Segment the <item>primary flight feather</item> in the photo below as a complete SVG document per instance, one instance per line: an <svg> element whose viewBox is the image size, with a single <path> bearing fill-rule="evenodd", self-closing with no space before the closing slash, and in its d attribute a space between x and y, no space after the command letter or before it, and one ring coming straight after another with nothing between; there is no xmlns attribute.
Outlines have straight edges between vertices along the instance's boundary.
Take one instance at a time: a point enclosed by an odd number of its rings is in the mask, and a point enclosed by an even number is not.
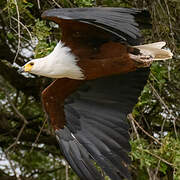
<svg viewBox="0 0 180 180"><path fill-rule="evenodd" d="M62 32L62 39L48 56L30 61L23 68L24 71L39 75L57 79L42 92L42 98L45 110L49 116L62 152L66 159L74 170L82 180L103 180L104 178L97 168L96 164L113 180L118 180L126 178L131 179L128 167L130 160L128 154L130 150L128 129L129 127L126 121L127 114L131 112L145 84L148 77L150 64L155 60L164 60L172 57L172 53L168 50L162 49L165 45L164 41L145 45L139 45L141 37L140 28L150 27L148 12L134 9L120 8L68 8L66 9L54 9L45 11L42 15L42 18L54 21L59 24Z"/></svg>

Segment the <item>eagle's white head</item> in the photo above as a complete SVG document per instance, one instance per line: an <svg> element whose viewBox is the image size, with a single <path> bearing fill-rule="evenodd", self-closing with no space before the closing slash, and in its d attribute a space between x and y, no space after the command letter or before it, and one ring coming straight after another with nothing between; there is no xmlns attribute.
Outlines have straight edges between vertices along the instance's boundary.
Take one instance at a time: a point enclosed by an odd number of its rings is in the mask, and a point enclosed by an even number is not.
<svg viewBox="0 0 180 180"><path fill-rule="evenodd" d="M37 59L32 60L25 64L22 68L23 71L38 75L44 76L52 78L64 78L79 79L83 79L84 77L80 67L77 64L78 59L70 52L70 48L67 47L60 41L51 53L45 57Z"/></svg>

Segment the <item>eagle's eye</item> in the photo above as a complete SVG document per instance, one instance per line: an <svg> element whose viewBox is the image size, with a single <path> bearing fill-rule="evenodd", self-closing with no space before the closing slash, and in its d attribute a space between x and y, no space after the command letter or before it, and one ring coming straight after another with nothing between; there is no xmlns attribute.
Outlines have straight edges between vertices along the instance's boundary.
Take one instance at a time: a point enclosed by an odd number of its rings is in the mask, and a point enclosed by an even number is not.
<svg viewBox="0 0 180 180"><path fill-rule="evenodd" d="M29 63L32 67L34 64L34 62Z"/></svg>

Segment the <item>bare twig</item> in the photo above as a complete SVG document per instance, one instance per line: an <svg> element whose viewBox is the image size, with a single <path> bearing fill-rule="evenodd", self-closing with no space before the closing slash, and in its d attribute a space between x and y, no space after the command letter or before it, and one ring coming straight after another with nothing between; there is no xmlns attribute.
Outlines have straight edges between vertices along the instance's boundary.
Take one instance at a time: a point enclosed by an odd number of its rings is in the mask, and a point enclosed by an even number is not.
<svg viewBox="0 0 180 180"><path fill-rule="evenodd" d="M142 150L147 153L155 157L165 163L173 167L174 167L174 164L171 163L166 160L155 154L150 152L150 151L142 149L138 147L137 146L138 149L142 151Z"/></svg>
<svg viewBox="0 0 180 180"><path fill-rule="evenodd" d="M169 113L172 118L173 116L173 122L172 120L173 124L175 133L177 139L178 137L175 121L176 121L176 120L174 116L172 114L170 110L166 104L156 90L153 85L149 82L149 84L152 89L154 93L154 94L160 102L165 108ZM162 128L161 132L163 130Z"/></svg>
<svg viewBox="0 0 180 180"><path fill-rule="evenodd" d="M41 9L40 2L40 0L37 0L38 8L39 9Z"/></svg>
<svg viewBox="0 0 180 180"><path fill-rule="evenodd" d="M9 96L9 94L8 96L6 92L6 96L8 100L8 101L16 114L17 114L24 123L24 124L28 124L28 121L26 119L19 111L15 106ZM1 88L0 87L0 89L1 89Z"/></svg>
<svg viewBox="0 0 180 180"><path fill-rule="evenodd" d="M12 148L17 145L18 142L26 126L26 124L24 123L21 128L17 136L15 141L5 150L7 152Z"/></svg>
<svg viewBox="0 0 180 180"><path fill-rule="evenodd" d="M173 116L173 120L172 120L175 133L177 139L178 135L176 127L176 120L180 120L179 119L174 117L174 115L172 115L172 114L168 107L162 99L162 97L160 102L165 106L166 110L168 110L169 113L172 118ZM152 85L151 83L150 85L152 89L152 90L156 93L154 94L159 96L155 96L159 99L159 97L160 97L155 89ZM161 127L161 134L162 134L165 122L165 118ZM151 71L151 75L153 78L154 79L159 83L159 82L155 76L154 76L152 72Z"/></svg>
<svg viewBox="0 0 180 180"><path fill-rule="evenodd" d="M45 120L36 138L34 144L36 144L37 143L40 136L42 132L42 130L43 130L46 123L48 119L49 118L45 118ZM34 147L33 145L30 151L31 154L32 152L34 148Z"/></svg>
<svg viewBox="0 0 180 180"><path fill-rule="evenodd" d="M17 174L14 166L13 165L12 161L9 156L6 150L5 152L4 152L7 159L12 170L14 174L17 179L17 180L21 180L21 179Z"/></svg>
<svg viewBox="0 0 180 180"><path fill-rule="evenodd" d="M176 125L176 119L173 119L173 125L176 137L177 139L178 137L178 135Z"/></svg>
<svg viewBox="0 0 180 180"><path fill-rule="evenodd" d="M175 44L175 40L174 35L173 28L171 20L171 16L168 4L167 5L167 0L164 0L164 1L166 8L169 22L169 26L171 34L170 32L170 34L172 38L173 48L172 52L173 51L174 52L176 45Z"/></svg>
<svg viewBox="0 0 180 180"><path fill-rule="evenodd" d="M133 114L129 114L128 116L131 121L134 121L137 126L148 136L158 143L158 144L163 145L162 143L152 136L140 126L138 122L136 121L132 115Z"/></svg>
<svg viewBox="0 0 180 180"><path fill-rule="evenodd" d="M164 15L168 14L167 13L164 9L162 5L162 2L159 0L157 1L160 7L163 12ZM157 7L158 7L158 6L157 5Z"/></svg>
<svg viewBox="0 0 180 180"><path fill-rule="evenodd" d="M158 162L158 166L154 169L156 170L153 177L153 180L156 180L157 178L158 173L159 171L161 160L159 160Z"/></svg>
<svg viewBox="0 0 180 180"><path fill-rule="evenodd" d="M8 6L7 7L8 13L9 17L8 15L9 22L9 26L12 27L11 17L10 14L10 7ZM7 5L8 5L8 4L10 1L11 0L7 0Z"/></svg>
<svg viewBox="0 0 180 180"><path fill-rule="evenodd" d="M163 132L166 120L166 119L165 117L161 125L161 131L160 132L162 138L163 136Z"/></svg>
<svg viewBox="0 0 180 180"><path fill-rule="evenodd" d="M137 129L133 120L131 119L133 118L132 114L128 114L128 119L130 120L132 121L130 121L132 125L138 140L140 139L139 136Z"/></svg>
<svg viewBox="0 0 180 180"><path fill-rule="evenodd" d="M20 22L19 24L20 20L20 17L18 5L16 0L14 0L15 6L16 6L17 18L18 22L17 20L18 32L18 46L16 54L14 60L14 64L16 60L20 50L21 36L20 32L21 34L20 29Z"/></svg>
<svg viewBox="0 0 180 180"><path fill-rule="evenodd" d="M55 0L52 0L57 7L62 8Z"/></svg>
<svg viewBox="0 0 180 180"><path fill-rule="evenodd" d="M21 114L12 101L9 95L6 91L5 89L1 88L0 87L0 91L1 89L5 94L9 103L13 109L14 111L20 118L23 122L23 124L17 136L15 141L13 141L15 142L11 144L6 150L7 153L12 147L14 147L16 144L17 146L17 143L19 140L25 128L28 123L28 122L25 117Z"/></svg>
<svg viewBox="0 0 180 180"><path fill-rule="evenodd" d="M24 124L28 124L28 122L25 117L21 114L12 101L7 91L3 88L2 87L1 85L0 90L3 91L5 94L7 99L14 111L20 118L24 123Z"/></svg>
<svg viewBox="0 0 180 180"><path fill-rule="evenodd" d="M170 32L172 33L170 33L172 40L173 48L172 52L174 52L176 47L174 35L173 28L171 20L171 16L169 8L167 2L167 0L164 0L167 12L169 24ZM168 65L168 76L169 82L171 80L170 73L170 69L169 69L171 62L169 62Z"/></svg>
<svg viewBox="0 0 180 180"><path fill-rule="evenodd" d="M69 164L66 162L65 172L66 176L66 180L69 180L69 176L68 172Z"/></svg>
<svg viewBox="0 0 180 180"><path fill-rule="evenodd" d="M26 28L26 30L28 33L30 37L31 41L32 43L33 41L32 34L31 33L27 27L21 22L20 21L18 22L18 19L17 19L13 17L11 17L11 18L20 24L25 30Z"/></svg>
<svg viewBox="0 0 180 180"><path fill-rule="evenodd" d="M104 179L105 179L106 175L104 171L101 169L100 172Z"/></svg>
<svg viewBox="0 0 180 180"><path fill-rule="evenodd" d="M163 100L156 90L152 84L148 81L148 82L154 93L157 98L160 102L167 110L171 115L171 112L168 107Z"/></svg>

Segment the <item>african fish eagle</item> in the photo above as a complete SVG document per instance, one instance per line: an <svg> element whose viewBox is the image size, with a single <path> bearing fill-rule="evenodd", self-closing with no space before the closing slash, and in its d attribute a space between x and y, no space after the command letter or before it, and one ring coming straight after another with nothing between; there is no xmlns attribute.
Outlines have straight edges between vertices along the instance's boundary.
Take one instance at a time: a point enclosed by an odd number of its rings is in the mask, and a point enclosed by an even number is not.
<svg viewBox="0 0 180 180"><path fill-rule="evenodd" d="M49 116L53 127L62 153L73 169L82 180L103 180L104 178L96 166L97 165L113 180L118 180L126 178L131 179L128 167L130 160L128 154L130 150L128 129L129 127L126 121L127 114L131 112L145 84L149 74L149 67L152 61L169 59L173 56L170 51L163 49L165 42L159 42L151 44L139 45L141 37L139 29L144 28L149 25L149 17L146 11L124 8L99 8L75 8L55 9L47 10L42 14L42 18L53 21L60 25L62 33L62 39L48 56L30 61L23 66L23 70L27 72L57 79L42 92L42 99L45 110Z"/></svg>

